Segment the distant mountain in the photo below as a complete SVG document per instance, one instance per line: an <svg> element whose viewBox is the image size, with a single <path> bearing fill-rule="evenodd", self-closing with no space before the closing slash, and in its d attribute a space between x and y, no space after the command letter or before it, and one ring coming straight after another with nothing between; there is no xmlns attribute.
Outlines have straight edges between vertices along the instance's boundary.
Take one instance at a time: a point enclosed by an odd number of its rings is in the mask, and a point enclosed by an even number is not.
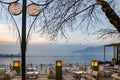
<svg viewBox="0 0 120 80"><path fill-rule="evenodd" d="M20 55L18 54L0 54L0 58L4 58L15 57L20 57Z"/></svg>
<svg viewBox="0 0 120 80"><path fill-rule="evenodd" d="M94 54L98 54L96 55L100 54L104 54L104 46L100 46L96 47L88 47L82 50L77 50L70 53L82 54L80 55L88 54L92 54L90 55ZM112 47L108 47L107 49L106 47L106 53L108 53L112 54L113 52L113 48Z"/></svg>

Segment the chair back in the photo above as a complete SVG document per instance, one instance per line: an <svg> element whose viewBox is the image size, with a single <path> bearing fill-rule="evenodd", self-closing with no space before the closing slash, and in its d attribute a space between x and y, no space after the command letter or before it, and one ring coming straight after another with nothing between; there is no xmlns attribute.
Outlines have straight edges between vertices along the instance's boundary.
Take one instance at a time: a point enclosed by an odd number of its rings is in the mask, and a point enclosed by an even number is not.
<svg viewBox="0 0 120 80"><path fill-rule="evenodd" d="M96 76L97 78L98 74L98 71L93 71L92 74L92 76Z"/></svg>
<svg viewBox="0 0 120 80"><path fill-rule="evenodd" d="M105 69L104 66L99 66L99 71L103 71Z"/></svg>
<svg viewBox="0 0 120 80"><path fill-rule="evenodd" d="M87 69L87 74L91 75L93 70L91 69Z"/></svg>

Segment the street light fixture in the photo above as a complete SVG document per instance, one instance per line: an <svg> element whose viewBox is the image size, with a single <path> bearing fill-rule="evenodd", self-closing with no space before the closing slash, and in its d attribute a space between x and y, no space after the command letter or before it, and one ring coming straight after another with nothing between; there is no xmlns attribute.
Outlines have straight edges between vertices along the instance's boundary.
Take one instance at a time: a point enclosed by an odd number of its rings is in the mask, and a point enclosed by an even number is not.
<svg viewBox="0 0 120 80"><path fill-rule="evenodd" d="M14 2L12 3L10 3L8 7L8 11L13 15L19 15L22 11L22 5L21 7L20 3Z"/></svg>
<svg viewBox="0 0 120 80"><path fill-rule="evenodd" d="M27 44L26 37L26 11L27 11L30 16L38 16L40 12L40 9L38 5L34 3L33 3L29 5L28 5L27 9L26 9L27 1L25 0L23 0L23 4L22 8L21 5L17 2L10 3L8 8L9 12L13 15L19 15L22 11L22 37L21 46L22 60L21 58L22 62L22 80L24 79L25 80L26 78L26 42Z"/></svg>
<svg viewBox="0 0 120 80"><path fill-rule="evenodd" d="M39 15L40 11L40 8L38 4L32 3L33 4L29 4L27 7L27 11L30 16L35 16Z"/></svg>
<svg viewBox="0 0 120 80"><path fill-rule="evenodd" d="M91 63L91 68L94 70L98 71L99 67L99 63L98 60L92 60Z"/></svg>
<svg viewBox="0 0 120 80"><path fill-rule="evenodd" d="M11 2L13 3L10 3L8 7L8 11L13 15L18 15L22 12L22 8L21 4L16 2ZM38 4L32 3L28 5L27 8L27 13L31 16L35 16L39 15L40 11L40 8Z"/></svg>
<svg viewBox="0 0 120 80"><path fill-rule="evenodd" d="M22 68L22 80L26 80L26 68L25 70L26 66L26 48L28 37L30 33L30 31L32 27L33 24L37 18L37 17L40 13L40 12L46 8L48 4L49 4L54 0L46 0L44 4L38 4L37 2L37 4L31 0L29 1L32 3L27 6L27 0L22 0L22 7L20 3L17 2L20 0L18 0L11 2L5 2L0 0L0 3L7 4L9 4L8 9L9 12L11 16L13 15L16 16L22 13L22 32L20 36L20 32L18 28L18 26L17 29L20 39L21 51L22 57L21 55L22 66L21 64ZM31 16L36 16L36 17L32 23L28 31L27 36L26 33L26 12ZM40 10L40 6L44 6L43 9ZM15 22L16 23L15 19L12 17L13 18ZM17 23L16 25L17 26Z"/></svg>

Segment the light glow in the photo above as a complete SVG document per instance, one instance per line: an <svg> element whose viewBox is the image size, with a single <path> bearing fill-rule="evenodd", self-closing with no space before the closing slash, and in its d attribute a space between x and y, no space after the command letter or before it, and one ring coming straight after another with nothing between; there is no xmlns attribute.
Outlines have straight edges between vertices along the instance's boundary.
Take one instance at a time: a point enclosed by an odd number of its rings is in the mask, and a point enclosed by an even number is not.
<svg viewBox="0 0 120 80"><path fill-rule="evenodd" d="M98 60L92 60L92 61L91 65L94 66L98 66Z"/></svg>
<svg viewBox="0 0 120 80"><path fill-rule="evenodd" d="M13 67L20 67L20 61L13 61Z"/></svg>
<svg viewBox="0 0 120 80"><path fill-rule="evenodd" d="M61 67L62 65L62 61L58 60L60 61L56 61L56 65L57 67Z"/></svg>

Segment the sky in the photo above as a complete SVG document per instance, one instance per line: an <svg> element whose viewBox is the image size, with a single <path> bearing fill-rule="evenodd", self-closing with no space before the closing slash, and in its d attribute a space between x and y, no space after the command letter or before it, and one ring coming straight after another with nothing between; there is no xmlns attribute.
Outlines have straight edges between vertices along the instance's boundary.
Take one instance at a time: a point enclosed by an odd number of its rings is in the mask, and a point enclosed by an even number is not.
<svg viewBox="0 0 120 80"><path fill-rule="evenodd" d="M38 34L33 35L32 39L30 40L28 45L27 48L27 55L47 55L45 56L52 55L75 55L70 53L73 52L77 50L81 50L86 48L89 47L100 46L106 44L108 44L116 41L110 38L104 40L102 39L97 39L97 35L89 35L89 36L86 34L81 33L80 31L75 31L77 32L72 32L72 33L70 32L67 37L70 39L66 40L63 36L62 38L60 37L57 38L57 41L50 41L46 39L48 38L41 38L40 36L40 38L36 36ZM3 54L16 54L20 53L20 46L18 41L14 35L11 29L10 30L7 24L0 24L0 53Z"/></svg>
<svg viewBox="0 0 120 80"><path fill-rule="evenodd" d="M80 50L84 49L88 47L99 46L107 44L109 44L117 42L117 40L113 38L109 38L109 37L105 39L98 39L98 35L97 34L93 34L89 35L80 31L81 30L77 30L73 32L67 32L67 36L68 40L63 37L58 36L56 41L49 41L48 38L44 37L38 37L38 34L36 33L33 34L31 40L30 40L28 45L27 48L27 54L30 55L34 55L32 54L37 55L67 55L71 52L72 52L76 50ZM0 55L1 53L4 54L15 54L20 53L20 47L17 37L16 32L13 32L13 30L7 23L6 17L5 19L4 16L0 16ZM109 23L108 21L106 24ZM108 24L111 26L113 25ZM102 27L104 27L103 25Z"/></svg>
<svg viewBox="0 0 120 80"><path fill-rule="evenodd" d="M37 37L39 36L35 33L36 34L32 35L32 39L28 42L31 44L42 43L48 44L46 43L51 43L56 44L54 43L59 44L79 44L88 45L86 44L91 45L99 45L108 44L115 41L114 40L113 38L106 38L105 40L100 38L98 40L98 35L94 34L89 35L87 34L81 33L81 31L77 31L77 30L74 32L69 32L67 36L68 39L66 39L63 37L58 36L56 41L49 41L48 38L44 37ZM0 42L3 43L7 43L5 42L12 43L16 43L18 42L17 37L15 34L15 32L13 32L13 30L9 28L8 24L7 23L5 24L0 24Z"/></svg>

